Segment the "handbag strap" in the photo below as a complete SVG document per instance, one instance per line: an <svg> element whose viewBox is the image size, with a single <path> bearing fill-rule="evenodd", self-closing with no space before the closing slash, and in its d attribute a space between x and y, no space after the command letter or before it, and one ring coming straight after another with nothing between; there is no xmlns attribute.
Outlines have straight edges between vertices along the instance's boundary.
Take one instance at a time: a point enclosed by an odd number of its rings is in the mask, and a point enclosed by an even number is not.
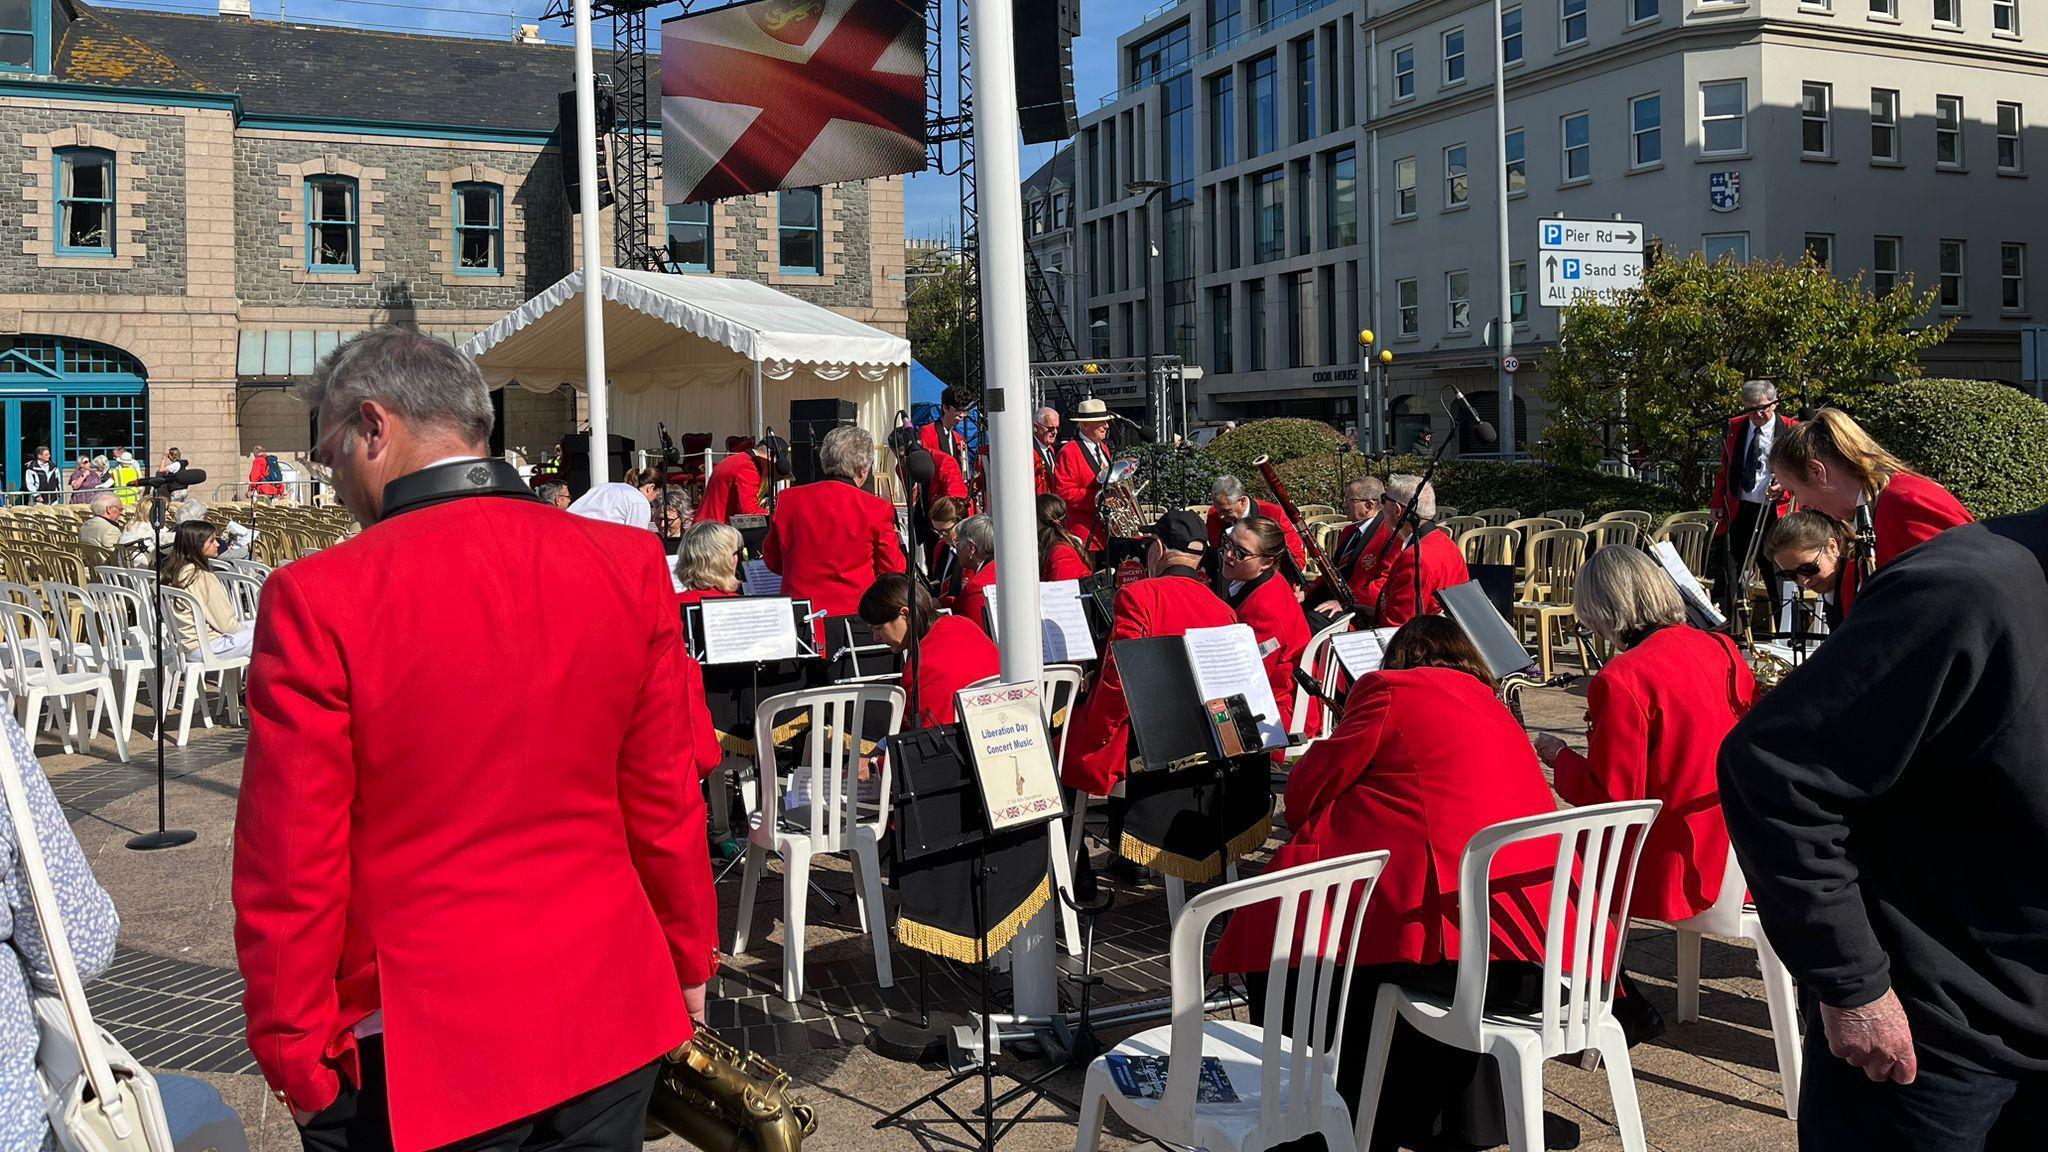
<svg viewBox="0 0 2048 1152"><path fill-rule="evenodd" d="M21 770L15 756L12 740L0 730L0 791L4 791L38 925L49 952L63 1005L98 1107L116 1134L125 1139L131 1130L131 1121L89 1009L52 880L48 872Z"/></svg>

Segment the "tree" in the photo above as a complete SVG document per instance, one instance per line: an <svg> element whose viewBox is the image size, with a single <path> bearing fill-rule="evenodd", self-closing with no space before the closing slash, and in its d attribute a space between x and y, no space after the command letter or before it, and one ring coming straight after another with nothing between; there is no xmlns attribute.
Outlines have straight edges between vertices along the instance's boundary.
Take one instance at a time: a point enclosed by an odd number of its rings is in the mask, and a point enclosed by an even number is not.
<svg viewBox="0 0 2048 1152"><path fill-rule="evenodd" d="M1536 451L1550 462L1591 467L1604 456L1627 452L1661 467L1674 486L1696 499L1705 499L1718 454L1724 415L1740 408L1740 385L1747 379L1772 379L1787 402L1849 406L1887 382L1919 376L1917 355L1945 339L1953 321L1924 325L1934 294L1918 295L1908 279L1881 297L1813 262L1709 263L1698 253L1682 259L1661 259L1646 267L1643 286L1613 302L1568 307L1560 324L1558 348L1544 356L1544 395L1556 412Z"/></svg>
<svg viewBox="0 0 2048 1152"><path fill-rule="evenodd" d="M914 357L946 384L965 384L962 337L979 342L978 288L971 281L964 261L943 264L914 278L908 297L908 335Z"/></svg>

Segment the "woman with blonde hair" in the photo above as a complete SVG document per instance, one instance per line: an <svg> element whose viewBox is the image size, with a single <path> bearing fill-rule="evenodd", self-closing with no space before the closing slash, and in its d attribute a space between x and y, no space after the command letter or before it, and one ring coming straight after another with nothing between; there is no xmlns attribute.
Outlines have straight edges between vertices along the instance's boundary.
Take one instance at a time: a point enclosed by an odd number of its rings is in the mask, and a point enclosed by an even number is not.
<svg viewBox="0 0 2048 1152"><path fill-rule="evenodd" d="M1827 407L1774 442L1769 456L1773 476L1802 507L1817 510L1853 526L1866 527L1874 538L1867 555L1857 557L1874 573L1909 549L1956 525L1973 522L1973 517L1954 496L1936 482L1911 471L1844 412ZM1863 574L1862 564L1852 563L1844 574L1839 593L1840 610L1846 617Z"/></svg>
<svg viewBox="0 0 2048 1152"><path fill-rule="evenodd" d="M697 603L705 599L738 596L742 588L739 567L743 551L743 540L739 531L721 522L703 521L691 526L679 548L676 575L683 587L677 598L679 604Z"/></svg>

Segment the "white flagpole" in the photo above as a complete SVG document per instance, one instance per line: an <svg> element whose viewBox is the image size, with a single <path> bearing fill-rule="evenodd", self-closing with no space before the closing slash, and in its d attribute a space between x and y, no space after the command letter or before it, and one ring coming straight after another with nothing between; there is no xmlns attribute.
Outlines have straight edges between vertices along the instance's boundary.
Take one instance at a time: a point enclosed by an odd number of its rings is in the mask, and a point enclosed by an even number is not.
<svg viewBox="0 0 2048 1152"><path fill-rule="evenodd" d="M574 0L575 55L579 199L583 272L583 298L586 384L591 432L589 448L591 486L609 482L609 414L603 324L603 268L599 213L596 104L590 0Z"/></svg>

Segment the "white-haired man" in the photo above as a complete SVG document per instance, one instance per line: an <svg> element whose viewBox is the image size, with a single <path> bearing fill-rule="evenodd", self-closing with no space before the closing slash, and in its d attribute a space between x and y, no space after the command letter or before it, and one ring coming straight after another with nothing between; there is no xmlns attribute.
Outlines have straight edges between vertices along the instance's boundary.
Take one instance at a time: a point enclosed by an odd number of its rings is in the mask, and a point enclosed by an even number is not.
<svg viewBox="0 0 2048 1152"><path fill-rule="evenodd" d="M1414 475L1396 474L1386 480L1381 514L1395 529L1373 557L1374 570L1368 578L1360 600L1362 610L1369 613L1375 627L1396 627L1418 616L1438 611L1437 592L1470 581L1470 575L1459 546L1435 525L1436 503L1433 487ZM1412 522L1407 515L1412 506L1416 518Z"/></svg>
<svg viewBox="0 0 2048 1152"><path fill-rule="evenodd" d="M1060 428L1060 414L1050 406L1038 409L1033 425L1034 479L1036 493L1041 495L1053 492L1054 478L1058 462L1056 447Z"/></svg>
<svg viewBox="0 0 2048 1152"><path fill-rule="evenodd" d="M122 498L112 490L102 490L92 496L89 507L90 515L80 526L78 534L88 568L115 564L120 540L123 511Z"/></svg>
<svg viewBox="0 0 2048 1152"><path fill-rule="evenodd" d="M1741 570L1746 560L1755 565L1761 543L1777 520L1788 511L1789 499L1770 472L1769 455L1773 444L1797 423L1777 413L1778 391L1769 380L1750 380L1741 389L1743 411L1729 421L1709 505L1715 520L1715 545L1719 576L1716 587L1731 619L1743 582ZM1777 602L1778 582L1770 565L1762 565L1773 603Z"/></svg>
<svg viewBox="0 0 2048 1152"><path fill-rule="evenodd" d="M1220 548L1226 532L1242 520L1256 516L1272 519L1279 524L1286 539L1287 550L1298 573L1304 570L1305 550L1297 530L1279 504L1253 498L1238 477L1224 474L1212 483L1212 503L1206 517L1206 526L1212 555Z"/></svg>

